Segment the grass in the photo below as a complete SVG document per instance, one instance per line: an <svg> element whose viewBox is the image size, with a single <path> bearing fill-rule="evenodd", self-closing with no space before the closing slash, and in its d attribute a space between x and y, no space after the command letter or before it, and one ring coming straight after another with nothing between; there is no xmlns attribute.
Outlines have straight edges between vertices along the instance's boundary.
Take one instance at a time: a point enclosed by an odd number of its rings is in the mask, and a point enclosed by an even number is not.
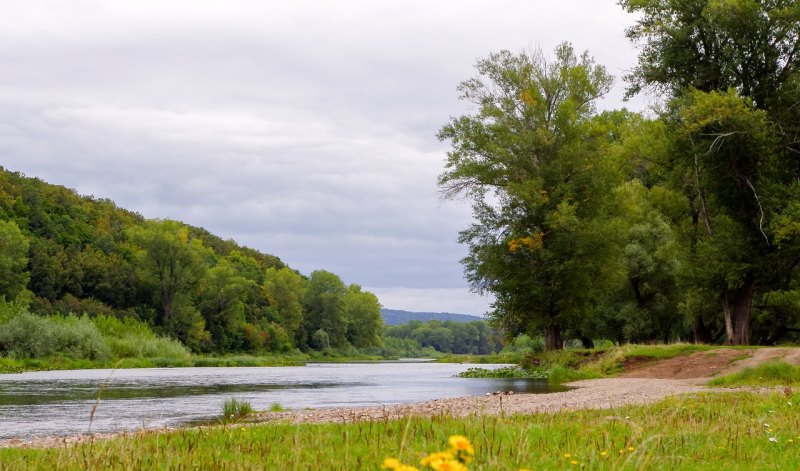
<svg viewBox="0 0 800 471"><path fill-rule="evenodd" d="M287 410L287 409L283 407L280 403L276 402L275 402L270 405L269 412L283 412Z"/></svg>
<svg viewBox="0 0 800 471"><path fill-rule="evenodd" d="M225 400L222 406L222 418L225 423L240 421L248 417L254 413L254 410L249 402L233 397Z"/></svg>
<svg viewBox="0 0 800 471"><path fill-rule="evenodd" d="M756 385L779 386L800 386L800 366L791 365L781 360L771 360L755 367L749 367L735 373L717 378L708 383L712 386L751 386Z"/></svg>
<svg viewBox="0 0 800 471"><path fill-rule="evenodd" d="M800 465L800 393L789 397L782 393L765 396L747 393L723 393L674 397L649 406L631 406L613 410L595 410L503 417L476 416L460 419L443 416L337 424L301 424L275 423L244 427L227 426L186 429L168 433L144 432L133 436L99 441L84 445L46 449L0 449L0 469L379 469L385 457L395 457L406 463L417 464L426 453L440 449L449 434L465 435L475 446L475 459L470 470L560 469L635 470L660 469L798 469Z"/></svg>
<svg viewBox="0 0 800 471"><path fill-rule="evenodd" d="M113 368L119 364L119 368L152 368L175 367L252 367L275 366L303 366L310 358L302 353L297 354L257 356L246 355L217 357L209 356L191 356L183 358L167 357L145 358L124 358L121 362L117 359L112 359L101 361L56 356L44 358L13 358L0 356L0 374L9 373L18 373L30 371L88 369Z"/></svg>
<svg viewBox="0 0 800 471"><path fill-rule="evenodd" d="M656 361L694 353L700 351L711 351L719 347L680 343L666 345L625 345L617 347L594 349L570 349L528 354L520 360L522 368L527 371L527 377L547 378L550 383L557 384L573 381L613 376L622 372L625 362L631 359ZM501 377L487 373L484 377Z"/></svg>

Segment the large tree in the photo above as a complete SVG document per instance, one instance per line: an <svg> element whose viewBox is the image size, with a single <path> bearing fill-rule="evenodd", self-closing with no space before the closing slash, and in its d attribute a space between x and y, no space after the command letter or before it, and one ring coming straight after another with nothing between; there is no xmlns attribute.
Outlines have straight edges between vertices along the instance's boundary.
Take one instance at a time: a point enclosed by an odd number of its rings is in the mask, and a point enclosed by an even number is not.
<svg viewBox="0 0 800 471"><path fill-rule="evenodd" d="M671 157L665 164L671 170L671 182L686 193L688 205L685 249L688 253L684 272L694 293L712 293L722 309L727 344L748 344L752 305L759 294L790 286L800 259L800 105L800 3L794 0L624 0L620 2L628 11L642 15L627 35L641 46L638 66L629 77L631 94L650 87L665 93L670 100L663 116L673 138Z"/></svg>
<svg viewBox="0 0 800 471"><path fill-rule="evenodd" d="M475 290L495 295L492 314L495 323L510 337L522 332L545 332L548 349L562 348L562 330L571 329L574 336L583 337L582 325L603 282L602 276L615 232L602 216L605 196L615 181L606 171L600 150L608 138L607 128L594 126L595 101L609 90L613 79L586 54L577 57L572 47L565 43L556 48L554 60L547 59L541 52L514 54L507 51L492 54L477 63L478 76L459 85L462 99L477 107L477 112L455 118L441 129L438 138L452 142L445 169L439 181L445 197L465 196L471 199L476 223L461 233L460 241L469 246L469 256L463 261L467 277Z"/></svg>

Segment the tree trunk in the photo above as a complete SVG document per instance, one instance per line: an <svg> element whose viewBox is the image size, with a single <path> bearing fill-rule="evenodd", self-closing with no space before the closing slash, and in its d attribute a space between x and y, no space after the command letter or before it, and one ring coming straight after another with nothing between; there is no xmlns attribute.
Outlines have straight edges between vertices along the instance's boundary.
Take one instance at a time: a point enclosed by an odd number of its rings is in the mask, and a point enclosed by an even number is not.
<svg viewBox="0 0 800 471"><path fill-rule="evenodd" d="M722 299L722 305L724 314L726 338L726 344L731 345L749 345L749 328L752 303L756 292L756 284L748 279L743 286L736 290L728 292Z"/></svg>
<svg viewBox="0 0 800 471"><path fill-rule="evenodd" d="M697 316L694 320L693 325L693 333L694 343L707 344L712 343L712 337L701 316Z"/></svg>
<svg viewBox="0 0 800 471"><path fill-rule="evenodd" d="M563 343L561 337L560 326L551 324L546 328L545 333L545 342L546 350L550 351L553 350L559 350L563 349Z"/></svg>
<svg viewBox="0 0 800 471"><path fill-rule="evenodd" d="M584 335L580 337L580 339L584 348L589 349L594 349L595 345L592 339L587 336Z"/></svg>

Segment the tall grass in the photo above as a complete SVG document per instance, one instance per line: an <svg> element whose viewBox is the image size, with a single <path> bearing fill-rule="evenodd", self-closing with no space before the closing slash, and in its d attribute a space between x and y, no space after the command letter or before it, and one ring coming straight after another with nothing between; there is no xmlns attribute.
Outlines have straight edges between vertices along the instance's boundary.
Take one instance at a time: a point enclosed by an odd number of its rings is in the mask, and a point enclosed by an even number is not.
<svg viewBox="0 0 800 471"><path fill-rule="evenodd" d="M233 397L224 401L222 408L222 417L225 422L229 422L241 420L253 414L254 410L249 402Z"/></svg>
<svg viewBox="0 0 800 471"><path fill-rule="evenodd" d="M336 424L302 424L274 423L244 427L235 426L187 429L160 434L150 432L73 447L60 447L46 450L20 449L0 449L0 469L302 469L379 469L385 457L397 457L404 463L415 464L427 453L438 450L449 435L458 434L469 438L475 446L475 458L470 470L567 469L617 470L643 470L798 469L800 465L800 417L794 404L800 403L800 393L787 398L783 393L766 396L746 393L725 393L674 397L649 406L631 406L613 410L587 410L561 413L495 417L478 415L461 419L443 416Z"/></svg>
<svg viewBox="0 0 800 471"><path fill-rule="evenodd" d="M728 375L716 378L709 382L709 385L716 386L766 385L776 385L793 386L800 385L800 366L791 365L781 360L772 360L757 366L745 368L738 372Z"/></svg>

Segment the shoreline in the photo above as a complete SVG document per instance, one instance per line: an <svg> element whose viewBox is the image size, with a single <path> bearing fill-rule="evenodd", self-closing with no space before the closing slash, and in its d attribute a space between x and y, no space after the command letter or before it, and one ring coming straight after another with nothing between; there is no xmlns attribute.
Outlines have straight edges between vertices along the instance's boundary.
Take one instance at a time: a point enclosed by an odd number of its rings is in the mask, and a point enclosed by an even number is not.
<svg viewBox="0 0 800 471"><path fill-rule="evenodd" d="M554 413L565 411L587 409L612 409L630 405L650 404L669 396L702 392L728 392L742 389L710 388L704 384L711 378L677 379L631 378L603 378L571 382L564 385L575 388L567 391L542 394L506 394L438 399L417 403L363 407L302 410L294 410L279 412L258 412L254 422L228 424L237 427L255 426L272 422L305 423L348 423L358 421L395 420L410 416L443 416L462 417L485 415L504 415ZM0 439L0 448L48 448L63 447L100 440L106 440L123 437L133 437L144 434L156 434L180 430L181 426L155 429L141 429L133 431L43 437ZM769 388L748 389L750 391L769 390ZM220 425L198 427L216 427Z"/></svg>

